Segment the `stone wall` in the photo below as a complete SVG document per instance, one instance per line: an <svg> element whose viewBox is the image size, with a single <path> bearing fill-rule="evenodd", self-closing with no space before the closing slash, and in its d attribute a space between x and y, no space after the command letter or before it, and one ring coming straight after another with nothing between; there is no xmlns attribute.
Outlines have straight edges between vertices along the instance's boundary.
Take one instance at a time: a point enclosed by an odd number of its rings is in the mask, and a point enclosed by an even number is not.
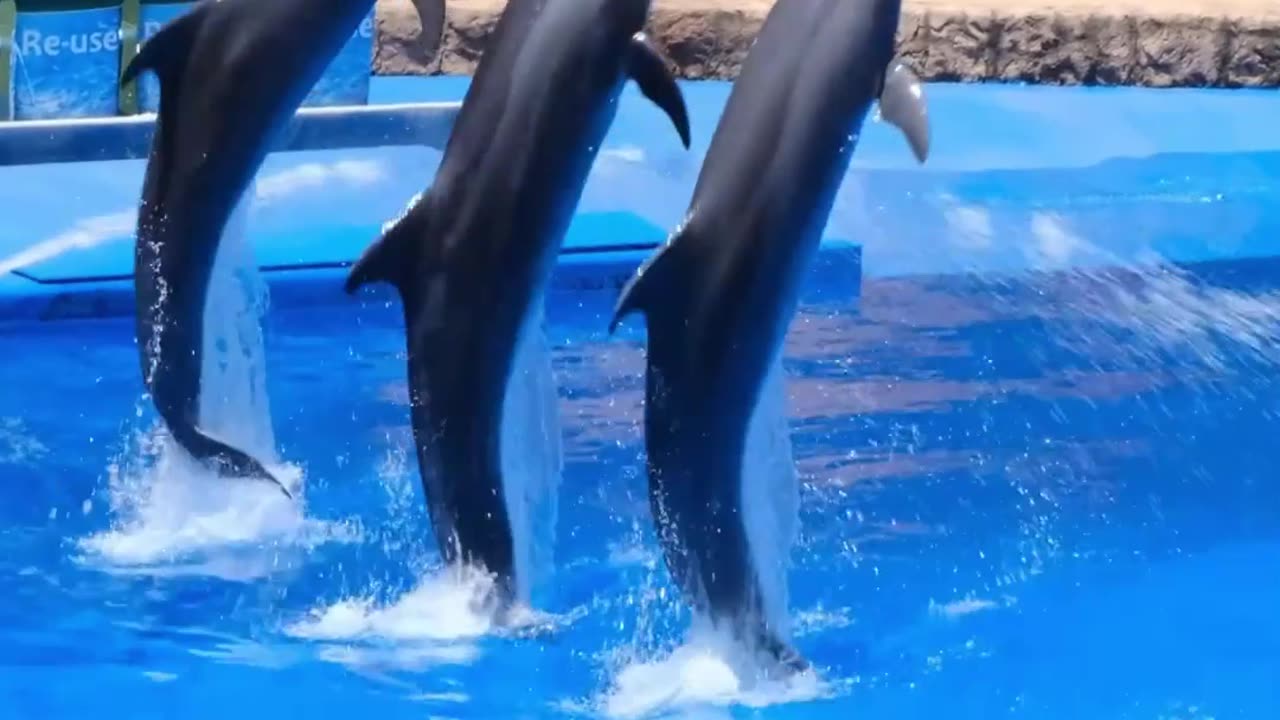
<svg viewBox="0 0 1280 720"><path fill-rule="evenodd" d="M1170 86L1280 86L1280 0L1115 0L1049 0L1045 2L990 0L961 4L953 0L906 0L899 36L900 52L924 79L959 81L993 80L1035 83ZM685 78L733 78L770 6L770 0L655 0L650 29ZM377 74L471 74L504 4L503 0L449 0L441 53L422 45L418 18L409 0L378 0L378 33L374 69Z"/></svg>

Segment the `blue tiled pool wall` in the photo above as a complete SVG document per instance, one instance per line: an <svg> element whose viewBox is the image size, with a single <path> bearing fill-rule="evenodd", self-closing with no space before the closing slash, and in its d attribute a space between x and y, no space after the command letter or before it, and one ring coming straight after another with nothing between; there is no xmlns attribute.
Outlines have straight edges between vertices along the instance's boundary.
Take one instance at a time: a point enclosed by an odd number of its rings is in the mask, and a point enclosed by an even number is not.
<svg viewBox="0 0 1280 720"><path fill-rule="evenodd" d="M900 135L880 122L869 121L825 231L822 278L809 287L855 295L864 277L973 274L985 276L1170 262L1184 264L1280 256L1280 138L1266 119L1278 116L1280 96L1273 91L1162 90L932 84L926 88L933 126L933 156L917 167ZM10 320L96 316L131 312L132 222L144 165L143 160L0 167L0 217L23 217L21 224L0 225L0 317ZM429 185L440 154L428 148L376 148L275 154L268 158L259 176L251 222L254 250L272 288L274 308L341 299L336 289L345 268L414 195ZM685 82L695 132L691 151L683 150L661 114L628 86L618 116L596 163L570 230L554 287L570 291L618 287L634 266L681 220L730 84L722 82ZM374 78L372 103L460 100L467 78Z"/></svg>
<svg viewBox="0 0 1280 720"><path fill-rule="evenodd" d="M130 36L126 29L136 26L138 41L145 42L164 26L192 8L195 2L121 2L117 0L104 0L95 7L70 10L17 10L14 28L5 28L0 21L0 32L12 32L11 51L0 57L9 72L0 72L0 77L10 78L4 91L14 99L0 121L98 117L106 117L135 111L124 102L118 83ZM305 100L304 105L323 106L363 104L369 99L369 66L373 56L375 9L371 7L367 16ZM158 100L158 85L153 75L145 73L137 84L137 112L155 112ZM0 0L0 17L13 10L13 0Z"/></svg>

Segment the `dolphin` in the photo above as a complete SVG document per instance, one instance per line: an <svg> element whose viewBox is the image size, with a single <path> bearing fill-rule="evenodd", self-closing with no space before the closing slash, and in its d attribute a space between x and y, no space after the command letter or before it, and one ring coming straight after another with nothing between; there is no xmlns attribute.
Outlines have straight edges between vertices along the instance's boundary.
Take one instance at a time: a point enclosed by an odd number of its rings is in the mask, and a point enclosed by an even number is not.
<svg viewBox="0 0 1280 720"><path fill-rule="evenodd" d="M918 161L923 162L928 152L928 122L918 79L893 57L901 0L779 0L770 11L734 85L700 171L686 216L665 243L644 261L622 289L609 328L611 335L630 313L642 313L647 329L644 435L650 504L671 576L699 616L731 631L741 644L777 662L785 673L808 667L786 638L785 567L793 536L798 489L785 415L781 346L798 300L799 286L813 258L869 109L877 100L883 117L903 130ZM745 488L762 481L769 496L762 508Z"/></svg>
<svg viewBox="0 0 1280 720"><path fill-rule="evenodd" d="M317 80L367 15L375 0L203 0L144 43L122 74L121 84L132 82L145 70L155 73L161 86L158 117L144 178L137 221L134 272L136 291L136 327L143 379L157 409L178 444L199 461L209 462L230 475L272 481L288 496L288 492L260 461L199 427L203 330L211 274L224 231L268 152ZM420 13L432 3L443 6L443 0L417 0Z"/></svg>
<svg viewBox="0 0 1280 720"><path fill-rule="evenodd" d="M352 268L344 287L349 294L370 283L390 283L402 300L407 340L407 375L418 464L434 534L448 566L478 568L494 579L492 600L499 617L527 592L528 576L521 577L513 527L519 511L508 498L514 481L504 469L503 420L514 415L509 398L515 372L529 367L518 359L526 344L544 337L540 325L549 277L593 163L616 114L618 97L628 78L669 117L686 149L690 143L689 119L683 96L663 57L643 33L651 0L511 0L503 11L466 94L433 183L367 248ZM534 360L550 378L549 351Z"/></svg>

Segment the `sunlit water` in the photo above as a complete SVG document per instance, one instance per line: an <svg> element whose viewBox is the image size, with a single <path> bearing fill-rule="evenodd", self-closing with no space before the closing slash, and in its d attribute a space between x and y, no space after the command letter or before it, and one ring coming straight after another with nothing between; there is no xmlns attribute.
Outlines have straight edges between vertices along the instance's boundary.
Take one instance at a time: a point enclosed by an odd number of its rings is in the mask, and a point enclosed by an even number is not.
<svg viewBox="0 0 1280 720"><path fill-rule="evenodd" d="M319 713L326 717L727 717L1168 718L1265 718L1280 714L1280 500L1273 457L1280 432L1280 283L1274 264L1258 262L1136 272L1047 273L1004 278L932 277L868 280L856 304L803 306L786 351L788 410L802 488L788 595L794 641L818 672L789 683L761 683L718 639L697 630L671 587L655 543L641 471L642 335L634 328L606 337L612 292L553 296L547 312L565 447L552 580L542 595L533 636L496 628L474 607L486 580L442 571L428 526L408 427L402 332L398 309L350 304L268 313L265 374L277 460L295 469L303 503L295 507L263 484L215 482L166 449L141 392L130 320L68 321L1 327L6 348L22 349L0 367L0 588L0 709L15 717L272 717Z"/></svg>

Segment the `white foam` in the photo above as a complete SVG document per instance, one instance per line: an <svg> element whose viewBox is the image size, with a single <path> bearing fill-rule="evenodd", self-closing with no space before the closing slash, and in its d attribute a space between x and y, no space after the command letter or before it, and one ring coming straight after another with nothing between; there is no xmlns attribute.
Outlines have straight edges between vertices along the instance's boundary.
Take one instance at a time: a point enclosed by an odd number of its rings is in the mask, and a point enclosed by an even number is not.
<svg viewBox="0 0 1280 720"><path fill-rule="evenodd" d="M380 671L386 669L419 672L441 665L465 665L474 661L479 655L478 649L470 644L428 645L380 647L332 646L322 648L318 653L319 659L344 666L354 671L365 673Z"/></svg>
<svg viewBox="0 0 1280 720"><path fill-rule="evenodd" d="M818 634L850 627L855 624L856 619L849 608L827 610L821 605L796 613L794 632L798 635L809 635Z"/></svg>
<svg viewBox="0 0 1280 720"><path fill-rule="evenodd" d="M202 574L243 581L271 573L280 563L279 551L290 547L304 549L329 541L351 542L359 538L359 530L345 524L322 522L306 518L301 504L288 500L272 485L259 481L240 481L219 477L178 448L163 429L158 427L125 450L125 461L109 468L109 506L114 517L111 529L80 540L80 546L90 561L116 572L158 574ZM285 466L270 468L289 484L297 486L298 473Z"/></svg>
<svg viewBox="0 0 1280 720"><path fill-rule="evenodd" d="M494 579L492 575L466 566L454 566L443 568L437 567L426 573L417 586L389 603L379 602L370 595L349 597L311 611L307 617L288 626L285 633L299 638L324 641L427 642L452 642L470 640L491 634L518 633L528 629L543 629L575 619L573 615L557 617L519 605L507 611L504 623L500 626L495 622Z"/></svg>
<svg viewBox="0 0 1280 720"><path fill-rule="evenodd" d="M941 603L931 600L929 604L929 614L934 617L947 620L955 620L969 615L1001 608L1013 602L1011 598L1000 602L988 599L972 597L968 597L963 599Z"/></svg>
<svg viewBox="0 0 1280 720"><path fill-rule="evenodd" d="M463 567L430 574L415 588L388 604L382 604L369 597L348 598L312 611L307 618L288 627L285 631L292 636L314 640L451 641L477 638L489 632L494 625L488 602L494 584L489 576Z"/></svg>
<svg viewBox="0 0 1280 720"><path fill-rule="evenodd" d="M804 702L827 696L832 692L832 686L811 670L782 679L769 678L759 664L725 635L697 624L686 642L669 654L628 663L616 674L613 684L598 703L600 712L612 718L636 718L677 714L682 716L735 705L756 708L795 702Z"/></svg>
<svg viewBox="0 0 1280 720"><path fill-rule="evenodd" d="M461 705L470 702L471 698L468 694L460 692L442 692L438 693L420 693L412 695L407 699L418 702L441 703L452 703Z"/></svg>
<svg viewBox="0 0 1280 720"><path fill-rule="evenodd" d="M381 603L368 596L349 598L312 610L307 617L284 628L287 635L322 643L318 653L321 659L364 672L389 668L420 671L441 664L469 664L479 657L478 639L491 632L494 626L490 599L493 586L492 576L463 568L453 568L428 575L417 587L389 603Z"/></svg>

